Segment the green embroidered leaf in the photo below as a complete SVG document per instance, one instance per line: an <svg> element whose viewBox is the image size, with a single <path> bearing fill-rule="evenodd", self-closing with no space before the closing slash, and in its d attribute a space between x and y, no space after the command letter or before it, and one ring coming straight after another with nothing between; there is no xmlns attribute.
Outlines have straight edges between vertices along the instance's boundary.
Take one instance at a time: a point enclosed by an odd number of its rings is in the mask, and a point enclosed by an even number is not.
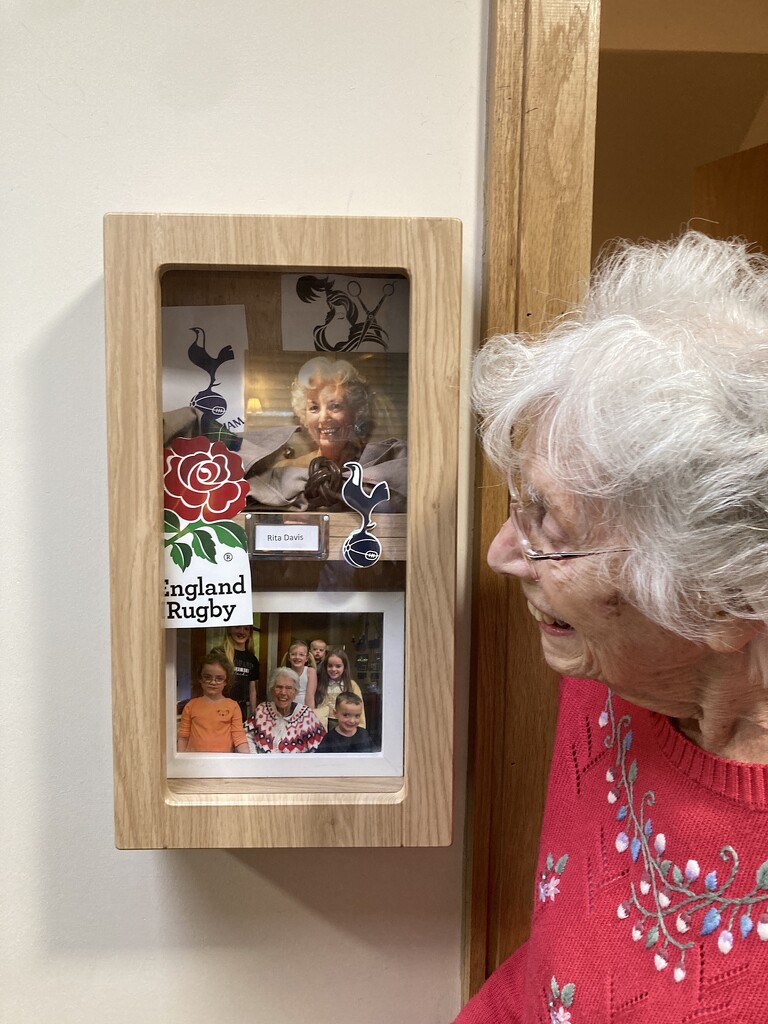
<svg viewBox="0 0 768 1024"><path fill-rule="evenodd" d="M247 539L245 531L239 524L227 521L228 522L218 522L209 524L220 541L227 546L236 547L247 549Z"/></svg>
<svg viewBox="0 0 768 1024"><path fill-rule="evenodd" d="M567 864L569 858L569 854L563 854L558 860L554 867L555 872L558 876L562 874Z"/></svg>
<svg viewBox="0 0 768 1024"><path fill-rule="evenodd" d="M551 988L554 999L556 1000L560 998L560 991L554 975L551 980Z"/></svg>
<svg viewBox="0 0 768 1024"><path fill-rule="evenodd" d="M636 759L631 762L628 774L628 778L631 785L637 780L638 772L637 760Z"/></svg>
<svg viewBox="0 0 768 1024"><path fill-rule="evenodd" d="M181 523L179 518L172 510L164 510L164 532L178 532L181 528Z"/></svg>
<svg viewBox="0 0 768 1024"><path fill-rule="evenodd" d="M547 857L546 862L546 867L548 871L552 871L554 863L554 859L552 853L550 852Z"/></svg>
<svg viewBox="0 0 768 1024"><path fill-rule="evenodd" d="M663 877L667 876L670 870L672 863L670 859L665 859L661 861L660 868L661 873Z"/></svg>
<svg viewBox="0 0 768 1024"><path fill-rule="evenodd" d="M657 925L653 925L649 930L646 937L645 946L646 949L650 949L657 941L659 936L659 929Z"/></svg>
<svg viewBox="0 0 768 1024"><path fill-rule="evenodd" d="M680 868L676 865L674 865L672 874L674 882L679 885L683 883L683 874Z"/></svg>
<svg viewBox="0 0 768 1024"><path fill-rule="evenodd" d="M564 985L561 992L561 1000L564 1007L569 1008L573 1001L575 993L575 983L569 983Z"/></svg>
<svg viewBox="0 0 768 1024"><path fill-rule="evenodd" d="M756 871L756 882L759 889L768 890L768 861L764 861Z"/></svg>
<svg viewBox="0 0 768 1024"><path fill-rule="evenodd" d="M211 535L204 529L194 530L192 536L192 546L196 555L209 561L215 563L216 561L216 545Z"/></svg>
<svg viewBox="0 0 768 1024"><path fill-rule="evenodd" d="M192 554L192 550L188 544L175 543L171 547L171 560L184 572L191 562Z"/></svg>

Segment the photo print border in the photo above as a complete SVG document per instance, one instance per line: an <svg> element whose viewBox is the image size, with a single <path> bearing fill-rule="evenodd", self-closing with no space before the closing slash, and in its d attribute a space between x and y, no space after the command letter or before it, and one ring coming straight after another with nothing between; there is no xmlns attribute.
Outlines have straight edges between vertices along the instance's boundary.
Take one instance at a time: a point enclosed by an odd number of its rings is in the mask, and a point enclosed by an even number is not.
<svg viewBox="0 0 768 1024"><path fill-rule="evenodd" d="M377 613L382 615L382 748L380 752L361 754L272 753L268 754L176 753L176 722L177 684L175 631L168 630L166 648L166 734L167 770L169 778L282 778L311 778L398 777L403 775L405 620L404 615L404 595L396 592L308 593L300 596L301 606L297 608L297 594L293 592L252 594L254 614L275 614L320 613L331 615Z"/></svg>

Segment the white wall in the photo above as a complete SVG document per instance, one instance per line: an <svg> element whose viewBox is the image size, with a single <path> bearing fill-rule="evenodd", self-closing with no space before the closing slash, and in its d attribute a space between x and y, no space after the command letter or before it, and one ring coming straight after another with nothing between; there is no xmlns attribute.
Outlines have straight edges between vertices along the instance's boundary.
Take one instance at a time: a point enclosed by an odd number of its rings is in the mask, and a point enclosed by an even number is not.
<svg viewBox="0 0 768 1024"><path fill-rule="evenodd" d="M0 877L0 1018L14 1024L54 1020L59 1024L214 1024L219 1021L415 1022L448 1022L459 1007L462 840L447 850L119 852L113 849L101 221L106 210L458 216L465 222L465 344L475 329L480 233L485 17L483 0L392 0L388 3L300 0L127 0L6 0L3 17L2 65L3 297L2 421L3 655L0 766L3 796ZM461 557L466 573L469 419L464 411ZM466 608L462 607L459 659L466 660Z"/></svg>

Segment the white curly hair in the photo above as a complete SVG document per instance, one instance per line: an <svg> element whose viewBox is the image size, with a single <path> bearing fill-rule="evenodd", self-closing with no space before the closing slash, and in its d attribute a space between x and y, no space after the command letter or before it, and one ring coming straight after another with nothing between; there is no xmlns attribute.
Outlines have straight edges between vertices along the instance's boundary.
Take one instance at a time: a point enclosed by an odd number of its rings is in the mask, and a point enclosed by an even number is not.
<svg viewBox="0 0 768 1024"><path fill-rule="evenodd" d="M515 335L492 337L475 358L472 398L482 419L481 434L488 457L507 475L519 468L521 440L530 431L551 472L587 510L597 505L619 542L631 548L621 569L624 593L646 616L684 637L702 641L719 613L768 623L768 259L739 240L719 241L691 231L668 243L617 243L600 261L582 305L558 321L542 338Z"/></svg>

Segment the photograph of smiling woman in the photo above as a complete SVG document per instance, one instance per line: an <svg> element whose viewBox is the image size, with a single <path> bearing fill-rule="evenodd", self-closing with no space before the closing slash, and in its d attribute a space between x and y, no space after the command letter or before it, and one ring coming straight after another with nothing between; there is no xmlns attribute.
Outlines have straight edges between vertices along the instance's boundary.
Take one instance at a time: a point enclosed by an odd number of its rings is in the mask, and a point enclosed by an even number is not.
<svg viewBox="0 0 768 1024"><path fill-rule="evenodd" d="M405 512L407 499L407 448L403 441L394 437L379 439L374 437L376 407L380 397L373 392L367 380L350 360L317 356L303 363L290 387L291 407L310 448L305 454L284 456L285 443L270 451L261 451L258 463L250 463L246 470L246 477L251 489L250 506L276 507L297 510L316 509L345 510L339 493L346 474L345 462L358 461L363 469L363 484L369 487L383 480L389 484L390 500L377 505L377 513ZM260 439L250 434L243 446L244 463L252 450L261 444Z"/></svg>

